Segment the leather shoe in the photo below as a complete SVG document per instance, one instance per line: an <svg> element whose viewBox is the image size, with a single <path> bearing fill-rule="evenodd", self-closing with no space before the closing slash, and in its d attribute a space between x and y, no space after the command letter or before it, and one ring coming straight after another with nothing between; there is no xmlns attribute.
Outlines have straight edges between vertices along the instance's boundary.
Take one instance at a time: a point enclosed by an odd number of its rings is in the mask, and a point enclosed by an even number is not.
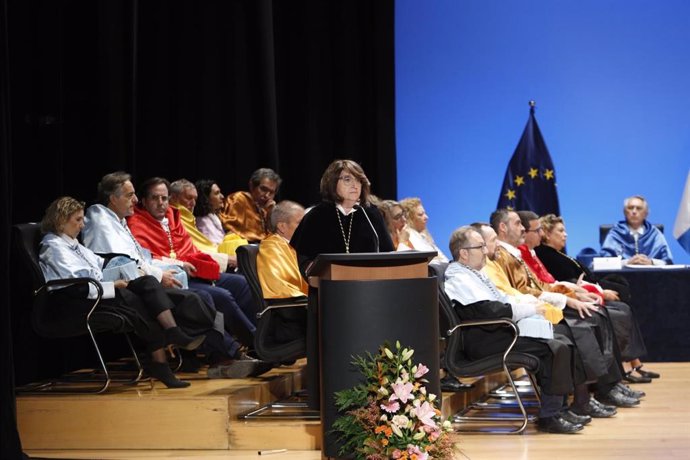
<svg viewBox="0 0 690 460"><path fill-rule="evenodd" d="M641 365L635 368L635 370L640 376L649 378L653 379L660 378L660 374L652 371L648 371L642 370L643 365Z"/></svg>
<svg viewBox="0 0 690 460"><path fill-rule="evenodd" d="M452 392L467 391L470 389L474 388L474 384L469 384L463 383L459 381L455 378L448 374L440 380L442 392Z"/></svg>
<svg viewBox="0 0 690 460"><path fill-rule="evenodd" d="M167 388L184 388L190 386L190 382L179 380L174 374L167 363L152 362L148 364L146 369L150 377L155 378L162 382Z"/></svg>
<svg viewBox="0 0 690 460"><path fill-rule="evenodd" d="M577 407L573 406L570 410L574 413L578 415L587 415L593 418L609 418L614 416L617 412L616 408L611 409L607 409L603 406L594 398L590 398L586 405L583 407Z"/></svg>
<svg viewBox="0 0 690 460"><path fill-rule="evenodd" d="M614 405L610 405L604 404L599 401L592 396L590 398L591 400L595 405L608 411L616 411L616 406Z"/></svg>
<svg viewBox="0 0 690 460"><path fill-rule="evenodd" d="M566 420L560 415L556 415L550 417L540 418L537 422L537 427L539 431L562 434L571 434L583 430L583 425L579 424L574 424Z"/></svg>
<svg viewBox="0 0 690 460"><path fill-rule="evenodd" d="M651 383L652 379L641 375L637 375L633 374L633 371L628 371L630 372L626 372L623 379L631 383Z"/></svg>
<svg viewBox="0 0 690 460"><path fill-rule="evenodd" d="M624 395L639 399L645 396L647 395L644 391L640 391L634 390L628 386L621 382L617 382L616 386Z"/></svg>
<svg viewBox="0 0 690 460"><path fill-rule="evenodd" d="M570 410L566 409L561 412L561 417L567 421L573 424L579 424L584 426L588 424L592 421L592 417L588 415L580 415L576 414Z"/></svg>
<svg viewBox="0 0 690 460"><path fill-rule="evenodd" d="M636 406L640 404L640 400L629 396L626 396L619 388L614 386L606 395L598 395L597 398L600 401L605 404L611 404L617 407L628 408Z"/></svg>

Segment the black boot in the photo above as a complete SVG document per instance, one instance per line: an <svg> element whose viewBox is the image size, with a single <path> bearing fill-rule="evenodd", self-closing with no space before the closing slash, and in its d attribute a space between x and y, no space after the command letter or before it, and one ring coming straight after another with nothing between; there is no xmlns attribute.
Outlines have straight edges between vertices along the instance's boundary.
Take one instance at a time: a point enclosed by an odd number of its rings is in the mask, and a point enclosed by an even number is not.
<svg viewBox="0 0 690 460"><path fill-rule="evenodd" d="M160 381L169 388L184 388L190 386L190 382L182 381L177 378L172 371L167 363L151 362L147 367L148 374L152 377Z"/></svg>
<svg viewBox="0 0 690 460"><path fill-rule="evenodd" d="M177 326L165 330L166 343L186 350L194 350L200 346L205 340L206 336L190 337Z"/></svg>

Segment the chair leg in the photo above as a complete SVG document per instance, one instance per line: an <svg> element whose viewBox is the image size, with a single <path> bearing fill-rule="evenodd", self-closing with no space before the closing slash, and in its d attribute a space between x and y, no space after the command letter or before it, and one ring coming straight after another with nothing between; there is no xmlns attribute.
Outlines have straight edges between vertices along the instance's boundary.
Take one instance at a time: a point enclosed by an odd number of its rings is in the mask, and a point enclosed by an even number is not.
<svg viewBox="0 0 690 460"><path fill-rule="evenodd" d="M478 429L455 429L456 432L467 434L519 434L523 432L531 419L528 415L516 384L510 371L506 366L503 366L503 372L507 380L515 395L515 401L520 412L520 415L503 417L493 416L470 416L462 414L453 417L453 421L458 423L477 422L492 422L496 423L511 422L520 422L520 425L508 431L490 431Z"/></svg>

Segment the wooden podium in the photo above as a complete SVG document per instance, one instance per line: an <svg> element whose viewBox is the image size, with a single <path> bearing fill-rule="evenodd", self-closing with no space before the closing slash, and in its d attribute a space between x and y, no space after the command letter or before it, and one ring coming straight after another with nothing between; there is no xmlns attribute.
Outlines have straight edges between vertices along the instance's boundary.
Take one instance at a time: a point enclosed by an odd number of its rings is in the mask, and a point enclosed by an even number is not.
<svg viewBox="0 0 690 460"><path fill-rule="evenodd" d="M351 364L355 355L363 356L366 351L376 354L380 346L387 340L393 347L397 339L402 346L414 349L413 363L424 363L429 369L427 391L440 396L439 364L439 331L437 279L428 277L428 263L438 253L432 252L407 251L388 253L323 254L318 256L307 274L318 278L318 337L320 389L320 404L322 427L322 452L324 457L338 457L339 446L337 439L330 431L339 414L335 405L334 393L354 386L363 381L360 371Z"/></svg>

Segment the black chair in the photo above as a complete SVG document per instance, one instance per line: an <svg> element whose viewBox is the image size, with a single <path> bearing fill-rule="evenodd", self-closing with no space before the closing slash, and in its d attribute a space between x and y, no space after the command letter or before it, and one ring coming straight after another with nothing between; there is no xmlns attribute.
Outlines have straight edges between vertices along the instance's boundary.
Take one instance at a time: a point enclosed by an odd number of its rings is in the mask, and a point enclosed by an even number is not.
<svg viewBox="0 0 690 460"><path fill-rule="evenodd" d="M607 235L612 228L614 226L611 224L603 224L599 226L599 238L600 246L602 245ZM653 224L655 227L661 231L661 233L664 233L664 225L662 224Z"/></svg>
<svg viewBox="0 0 690 460"><path fill-rule="evenodd" d="M114 380L129 384L133 384L141 380L143 369L128 334L132 329L124 317L112 312L99 311L98 307L103 293L100 283L93 278L73 278L46 282L38 262L38 250L42 236L39 224L33 223L13 225L13 237L15 249L31 277L34 297L32 305L31 318L32 327L40 337L51 339L61 339L88 335L94 347L100 368L89 373L81 373L17 388L17 393L39 393L44 392L67 393L104 393ZM137 368L129 378L115 379L106 364L95 335L104 332L122 333L125 337ZM86 315L63 315L57 312L70 311L69 305L56 305L56 296L50 294L49 287L65 287L90 284L97 288L98 294L96 300L87 300L93 304Z"/></svg>
<svg viewBox="0 0 690 460"><path fill-rule="evenodd" d="M471 405L462 413L454 417L453 421L461 423L490 422L504 426L508 421L513 428L509 431L500 430L496 431L488 431L480 429L464 429L456 428L456 431L466 433L515 434L522 433L530 420L525 408L526 404L523 399L511 371L522 368L527 372L538 399L539 395L534 377L540 366L539 360L535 356L525 353L512 351L519 332L517 325L509 319L501 319L477 321L460 321L451 301L444 289L444 274L448 264L430 264L430 275L438 277L439 295L440 322L443 329L443 334L446 338L445 351L442 361L442 366L455 377L460 378L477 377L488 374L502 372L512 389L520 414L515 416L506 416L499 414L492 416L484 416L466 415L470 410L479 409L493 409L497 407L482 403ZM503 353L493 355L477 360L470 360L463 351L463 340L460 333L461 329L481 326L499 326L509 328L513 333L513 340ZM514 427L515 422L520 422L520 426Z"/></svg>
<svg viewBox="0 0 690 460"><path fill-rule="evenodd" d="M290 362L306 356L306 336L295 337L287 341L276 340L276 331L285 325L285 321L298 321L302 315L306 325L306 314L307 300L306 296L284 299L265 299L259 281L257 269L257 260L259 245L255 244L239 246L236 252L239 271L245 276L258 309L257 318L257 328L254 341L255 351L259 358L267 362L280 363Z"/></svg>

